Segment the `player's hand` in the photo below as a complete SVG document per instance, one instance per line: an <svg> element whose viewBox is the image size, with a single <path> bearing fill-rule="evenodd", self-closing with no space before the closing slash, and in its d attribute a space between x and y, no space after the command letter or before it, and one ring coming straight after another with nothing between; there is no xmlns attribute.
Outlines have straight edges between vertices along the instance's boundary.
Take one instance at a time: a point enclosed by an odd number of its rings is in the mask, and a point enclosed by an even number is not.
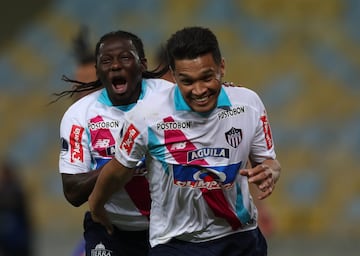
<svg viewBox="0 0 360 256"><path fill-rule="evenodd" d="M94 207L90 198L89 199L89 204L91 216L93 221L102 224L106 229L108 234L111 235L113 234L113 226L110 221L108 217L107 213L104 207Z"/></svg>
<svg viewBox="0 0 360 256"><path fill-rule="evenodd" d="M260 164L255 167L250 169L244 169L240 170L240 174L248 177L248 182L251 183L255 184L257 187L261 192L258 196L258 199L262 200L271 195L275 187L275 182L273 176L273 170L268 165L264 164Z"/></svg>

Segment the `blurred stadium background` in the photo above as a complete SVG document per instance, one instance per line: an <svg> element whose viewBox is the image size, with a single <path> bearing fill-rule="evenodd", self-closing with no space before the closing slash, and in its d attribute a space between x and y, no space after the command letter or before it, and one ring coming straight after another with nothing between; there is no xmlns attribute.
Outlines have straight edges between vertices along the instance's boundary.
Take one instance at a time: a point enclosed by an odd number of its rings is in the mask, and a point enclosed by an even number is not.
<svg viewBox="0 0 360 256"><path fill-rule="evenodd" d="M276 232L269 240L269 255L360 255L360 170L359 166L360 148L360 31L359 27L360 1L354 0L222 0L142 0L107 0L103 1L85 0L33 0L20 3L9 1L2 4L2 14L0 18L0 96L1 128L0 153L9 157L21 165L20 174L26 188L35 232L34 247L36 256L56 255L69 255L82 235L82 215L87 206L75 209L65 201L58 172L59 132L59 122L70 101L66 99L49 106L45 105L52 99L50 94L64 90L68 85L60 80L63 73L72 77L76 63L72 50L72 41L83 24L89 27L93 46L105 32L119 29L132 31L143 39L150 65L159 45L163 42L176 30L189 25L199 25L211 28L217 34L227 66L225 80L240 83L257 91L268 108L278 155L283 167L283 173L274 193L268 200L276 225Z"/></svg>

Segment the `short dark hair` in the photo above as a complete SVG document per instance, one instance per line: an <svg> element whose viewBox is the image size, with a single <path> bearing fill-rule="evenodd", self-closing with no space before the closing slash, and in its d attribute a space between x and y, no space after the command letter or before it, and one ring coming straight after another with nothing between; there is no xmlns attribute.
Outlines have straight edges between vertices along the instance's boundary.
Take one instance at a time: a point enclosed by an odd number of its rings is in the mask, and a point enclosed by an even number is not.
<svg viewBox="0 0 360 256"><path fill-rule="evenodd" d="M175 60L194 59L198 57L206 54L211 53L216 64L221 64L221 54L219 45L216 37L214 33L207 28L200 27L194 26L196 27L186 27L178 31L171 36L167 42L167 51L169 64L174 70Z"/></svg>

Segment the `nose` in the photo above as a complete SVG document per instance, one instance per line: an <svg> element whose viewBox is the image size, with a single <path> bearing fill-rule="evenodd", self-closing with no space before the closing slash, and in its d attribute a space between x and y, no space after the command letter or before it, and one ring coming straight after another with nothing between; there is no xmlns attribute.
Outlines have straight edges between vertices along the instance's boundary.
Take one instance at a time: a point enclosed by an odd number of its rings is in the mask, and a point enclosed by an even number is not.
<svg viewBox="0 0 360 256"><path fill-rule="evenodd" d="M114 59L111 66L111 70L114 71L119 70L121 67L121 63L116 59Z"/></svg>
<svg viewBox="0 0 360 256"><path fill-rule="evenodd" d="M205 92L206 94L207 89L205 85L200 81L198 81L194 83L193 86L192 94L199 96L204 94Z"/></svg>

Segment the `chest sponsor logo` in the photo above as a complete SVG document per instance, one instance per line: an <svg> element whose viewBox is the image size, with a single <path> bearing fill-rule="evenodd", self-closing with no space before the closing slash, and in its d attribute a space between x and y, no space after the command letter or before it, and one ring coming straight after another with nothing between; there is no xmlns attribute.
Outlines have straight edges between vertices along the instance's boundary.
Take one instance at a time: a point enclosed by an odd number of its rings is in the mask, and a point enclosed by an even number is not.
<svg viewBox="0 0 360 256"><path fill-rule="evenodd" d="M128 155L129 155L132 149L136 139L140 133L139 132L133 124L131 124L126 131L120 144L120 149L122 149L126 151Z"/></svg>
<svg viewBox="0 0 360 256"><path fill-rule="evenodd" d="M109 150L112 150L109 148L115 146L115 140L112 135L111 130L116 132L119 128L119 121L109 120L105 121L102 116L99 115L91 119L88 123L89 133L90 131L91 144L93 148L100 156L105 157L113 156L113 154L110 154Z"/></svg>
<svg viewBox="0 0 360 256"><path fill-rule="evenodd" d="M230 130L225 133L225 137L228 144L234 148L237 148L239 145L242 139L242 131L243 130L232 127Z"/></svg>
<svg viewBox="0 0 360 256"><path fill-rule="evenodd" d="M214 157L229 158L229 149L225 148L202 148L197 150L189 151L187 154L187 162L190 163L195 160L199 159L203 159L209 157Z"/></svg>
<svg viewBox="0 0 360 256"><path fill-rule="evenodd" d="M119 121L99 121L97 122L92 122L88 123L88 127L90 130L105 129L115 128L119 128Z"/></svg>
<svg viewBox="0 0 360 256"><path fill-rule="evenodd" d="M174 184L182 187L203 188L210 190L219 189L228 189L232 187L237 176L240 164L235 164L227 166L211 166L207 167L193 166L175 165L173 166L174 180Z"/></svg>
<svg viewBox="0 0 360 256"><path fill-rule="evenodd" d="M73 125L71 130L70 137L70 151L71 155L70 155L72 163L76 161L80 161L83 162L84 160L83 151L83 147L82 143L81 143L84 130L84 128L80 126L74 125Z"/></svg>
<svg viewBox="0 0 360 256"><path fill-rule="evenodd" d="M178 130L191 128L192 124L192 121L174 121L170 122L161 122L157 123L156 128L157 126L157 130Z"/></svg>
<svg viewBox="0 0 360 256"><path fill-rule="evenodd" d="M219 113L218 114L218 119L220 120L231 117L238 115L245 112L245 107L243 106L239 106L237 107L228 109L228 110L223 111Z"/></svg>
<svg viewBox="0 0 360 256"><path fill-rule="evenodd" d="M267 148L268 149L270 149L273 145L271 130L270 125L267 119L267 117L268 116L264 115L260 117L260 118L262 122L263 130L265 137Z"/></svg>

